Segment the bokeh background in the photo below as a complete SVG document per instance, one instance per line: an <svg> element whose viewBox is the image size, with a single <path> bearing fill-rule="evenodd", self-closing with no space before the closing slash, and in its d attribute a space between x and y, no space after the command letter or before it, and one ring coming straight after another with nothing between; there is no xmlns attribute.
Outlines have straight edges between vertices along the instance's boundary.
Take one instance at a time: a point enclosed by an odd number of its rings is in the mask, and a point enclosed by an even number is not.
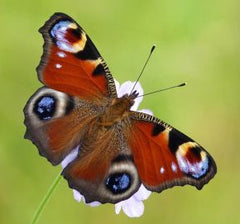
<svg viewBox="0 0 240 224"><path fill-rule="evenodd" d="M153 194L145 203L145 214L139 219L130 219L125 214L115 215L113 205L109 204L95 208L91 208L74 200L65 180L61 182L40 218L39 223L146 223L197 223L223 223L240 223L240 145L239 141L240 113L240 62L240 34L239 30L240 20L240 2L236 0L192 0L152 0L146 1L132 0L112 1L108 0L100 1L64 0L53 1L1 0L0 8L0 141L0 223L29 223L43 196L61 168L52 166L44 158L39 156L35 146L29 141L23 139L25 128L23 124L23 107L30 96L41 85L37 78L35 69L41 57L43 40L37 29L56 11L64 12L72 16L88 33L107 62L115 78L122 83L126 80L135 80L144 63L152 44L156 42L157 48L141 80L145 92L187 81L188 85L183 88L164 92L146 97L140 108L150 108L155 115L179 129L203 145L215 158L218 168L217 176L199 192L191 186L176 187L159 194Z"/></svg>

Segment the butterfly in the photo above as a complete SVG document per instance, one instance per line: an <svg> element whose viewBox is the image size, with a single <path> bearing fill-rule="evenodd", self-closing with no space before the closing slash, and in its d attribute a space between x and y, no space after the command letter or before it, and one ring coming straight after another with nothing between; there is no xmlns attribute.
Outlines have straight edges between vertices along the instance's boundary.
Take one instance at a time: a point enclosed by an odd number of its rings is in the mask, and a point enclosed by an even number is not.
<svg viewBox="0 0 240 224"><path fill-rule="evenodd" d="M110 72L108 67L91 40L83 29L68 15L61 13L56 13L39 29L44 39L43 54L37 70L39 80L45 85L37 90L29 99L24 109L26 130L25 138L30 139L37 147L41 156L45 157L51 164L57 165L75 148L79 146L77 157L63 169L62 174L67 181L70 187L77 190L84 196L87 203L97 201L104 203L116 203L132 196L139 188L142 183L146 189L155 192L159 192L174 186L192 185L200 190L216 173L216 165L213 159L205 149L193 140L163 121L146 113L130 111L139 93L135 90L128 94L118 97L113 77Z"/></svg>

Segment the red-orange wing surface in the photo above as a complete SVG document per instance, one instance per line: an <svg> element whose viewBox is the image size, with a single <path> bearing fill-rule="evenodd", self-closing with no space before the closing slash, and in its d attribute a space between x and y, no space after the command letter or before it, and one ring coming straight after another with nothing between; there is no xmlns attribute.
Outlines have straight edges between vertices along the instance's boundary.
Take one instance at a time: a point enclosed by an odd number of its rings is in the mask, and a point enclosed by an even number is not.
<svg viewBox="0 0 240 224"><path fill-rule="evenodd" d="M44 52L37 70L40 81L50 88L91 101L98 100L109 96L116 97L116 93L114 81L106 64L91 40L82 28L70 17L62 13L55 13L44 25L40 30L44 39Z"/></svg>
<svg viewBox="0 0 240 224"><path fill-rule="evenodd" d="M216 166L214 161L207 151L194 141L169 125L152 116L143 113L133 112L132 130L128 140L139 175L140 179L147 189L158 192L173 186L189 184L201 189L216 173Z"/></svg>

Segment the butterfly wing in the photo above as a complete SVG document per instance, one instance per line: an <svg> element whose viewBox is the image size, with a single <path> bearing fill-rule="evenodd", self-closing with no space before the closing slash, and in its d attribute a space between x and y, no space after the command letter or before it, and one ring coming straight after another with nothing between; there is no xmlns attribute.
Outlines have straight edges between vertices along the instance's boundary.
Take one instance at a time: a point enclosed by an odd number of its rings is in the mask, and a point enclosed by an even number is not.
<svg viewBox="0 0 240 224"><path fill-rule="evenodd" d="M77 158L64 168L63 175L68 181L70 186L84 195L87 202L95 201L116 203L129 197L137 191L141 182L150 190L159 192L169 187L177 185L192 184L199 189L213 177L216 172L216 167L212 158L202 147L186 136L156 118L142 113L132 112L126 123L117 123L110 127L100 124L99 115L103 114L111 99L117 97L114 81L107 66L90 39L82 28L70 17L61 13L55 13L40 30L44 38L44 52L37 70L39 79L46 87L39 89L30 99L24 109L27 131L25 136L31 140L38 148L41 155L45 156L52 164L57 165L76 146L81 145Z"/></svg>
<svg viewBox="0 0 240 224"><path fill-rule="evenodd" d="M150 115L136 112L132 112L131 118L132 120L132 129L130 137L128 139L128 143L131 149L133 156L141 181L147 189L158 192L160 192L165 189L178 185L182 186L188 184L195 186L197 189L201 189L216 173L216 166L214 161L208 152L197 143L190 138L180 132L169 125Z"/></svg>
<svg viewBox="0 0 240 224"><path fill-rule="evenodd" d="M80 192L84 197L87 203L95 201L98 201L102 203L116 203L128 198L138 190L140 183L137 171L129 149L126 144L124 133L121 126L114 126L108 130L104 130L101 126L97 126L95 122L93 126L90 125L90 133L87 134L88 138L85 138L82 144L77 158L72 161L63 171L63 175L68 181L70 187Z"/></svg>
<svg viewBox="0 0 240 224"><path fill-rule="evenodd" d="M109 129L104 130L102 126L90 126L89 139L85 139L80 150L78 157L65 168L63 172L64 177L68 180L70 187L79 191L85 198L87 202L99 201L103 203L109 202L116 203L132 196L138 189L141 182L149 190L159 192L165 189L178 185L182 185L189 184L195 186L199 189L211 179L216 174L216 166L212 158L201 146L185 135L165 123L154 117L143 113L134 112L130 112L130 116L125 118L114 125Z"/></svg>
<svg viewBox="0 0 240 224"><path fill-rule="evenodd" d="M65 156L75 147L80 144L81 140L85 135L88 124L101 112L102 108L92 104L85 100L81 100L77 97L73 97L66 94L46 87L42 87L31 97L24 108L25 120L24 122L27 128L25 137L31 140L37 147L41 155L45 157L54 165L60 163Z"/></svg>
<svg viewBox="0 0 240 224"><path fill-rule="evenodd" d="M108 104L110 98L116 97L116 91L114 81L106 64L94 45L83 29L70 17L62 13L56 13L50 18L40 30L44 39L44 51L39 65L37 69L39 79L43 84L47 86L40 89L31 97L24 109L25 119L25 124L27 128L25 137L31 140L38 147L40 154L44 156L54 165L58 164L76 145L80 144L82 138L84 138L87 126L92 119L103 112L103 108Z"/></svg>
<svg viewBox="0 0 240 224"><path fill-rule="evenodd" d="M55 13L44 25L40 30L44 39L44 52L37 70L39 79L43 84L51 88L71 95L78 96L82 99L89 100L90 102L102 100L105 97L116 97L117 95L113 78L106 64L91 40L85 32L72 18L65 14L61 13Z"/></svg>

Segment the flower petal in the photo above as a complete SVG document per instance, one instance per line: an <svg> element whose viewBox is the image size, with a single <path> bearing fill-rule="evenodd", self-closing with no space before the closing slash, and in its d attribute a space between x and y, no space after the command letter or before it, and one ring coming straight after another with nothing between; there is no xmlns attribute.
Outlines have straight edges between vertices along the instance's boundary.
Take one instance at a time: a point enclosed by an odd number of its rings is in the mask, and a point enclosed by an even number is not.
<svg viewBox="0 0 240 224"><path fill-rule="evenodd" d="M139 216L143 215L144 210L144 206L143 202L135 199L136 198L131 197L130 198L124 201L120 202L115 205L115 211L118 215L122 208L123 210L123 211L127 216L132 217L141 217Z"/></svg>
<svg viewBox="0 0 240 224"><path fill-rule="evenodd" d="M118 97L122 97L123 95L128 94L131 92L132 85L133 85L131 81L127 81L125 82L121 85L120 85L118 93Z"/></svg>
<svg viewBox="0 0 240 224"><path fill-rule="evenodd" d="M101 205L101 203L97 201L93 201L95 202L88 203L86 204L92 207L96 207L100 205Z"/></svg>
<svg viewBox="0 0 240 224"><path fill-rule="evenodd" d="M74 199L78 201L79 202L85 198L77 191L78 190L73 189L73 193Z"/></svg>
<svg viewBox="0 0 240 224"><path fill-rule="evenodd" d="M144 211L144 205L142 201L137 201L133 199L132 198L132 202L128 204L124 205L123 204L123 209L124 213L130 217L139 217L143 215Z"/></svg>
<svg viewBox="0 0 240 224"><path fill-rule="evenodd" d="M151 110L147 109L140 109L142 110L138 110L138 112L147 113L145 114L153 115L153 112Z"/></svg>
<svg viewBox="0 0 240 224"><path fill-rule="evenodd" d="M61 164L63 168L63 169L71 162L76 158L78 153L79 145L73 149L64 159L61 163Z"/></svg>
<svg viewBox="0 0 240 224"><path fill-rule="evenodd" d="M132 89L135 82L128 81L126 82L125 82L121 85L119 89L117 89L118 97L121 97L126 94L130 94ZM136 111L140 104L143 99L143 97L137 97L134 104L131 108L131 110ZM140 94L138 95L143 95L143 93L144 93L140 83L138 81L134 89L135 90Z"/></svg>
<svg viewBox="0 0 240 224"><path fill-rule="evenodd" d="M138 92L140 97L138 97L134 100L135 102L133 106L132 105L131 110L136 111L137 111L138 108L143 99L143 96L140 96L144 94L144 92L140 83L141 82L137 82L137 83L134 89L135 90ZM132 86L132 88L134 84L133 82Z"/></svg>
<svg viewBox="0 0 240 224"><path fill-rule="evenodd" d="M115 210L116 214L119 214L122 208L123 210L123 212L130 217L139 217L143 214L144 210L144 205L142 201L147 199L150 196L151 192L145 188L143 184L141 184L138 191L132 196L128 199L115 204Z"/></svg>
<svg viewBox="0 0 240 224"><path fill-rule="evenodd" d="M117 94L119 97L120 84L116 79L114 79L115 86L116 88Z"/></svg>
<svg viewBox="0 0 240 224"><path fill-rule="evenodd" d="M151 192L152 191L147 190L143 184L142 183L139 189L133 196L136 200L142 201L145 200L150 196Z"/></svg>
<svg viewBox="0 0 240 224"><path fill-rule="evenodd" d="M115 206L115 213L118 215L120 212L122 208L122 205L123 201L116 203Z"/></svg>
<svg viewBox="0 0 240 224"><path fill-rule="evenodd" d="M84 197L81 193L74 189L73 188L73 193L74 199L78 201L79 202L83 201L84 203L92 207L96 207L100 205L101 205L101 203L97 201L92 202L88 203L85 202L85 198Z"/></svg>

